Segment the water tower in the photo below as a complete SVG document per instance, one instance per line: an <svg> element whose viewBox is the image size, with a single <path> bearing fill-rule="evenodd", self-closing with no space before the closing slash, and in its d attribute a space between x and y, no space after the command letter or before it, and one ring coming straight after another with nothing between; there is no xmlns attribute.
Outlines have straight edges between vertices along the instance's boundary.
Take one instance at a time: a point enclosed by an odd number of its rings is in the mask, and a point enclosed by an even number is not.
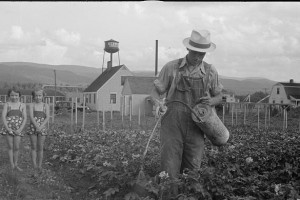
<svg viewBox="0 0 300 200"><path fill-rule="evenodd" d="M105 41L105 45L103 57L103 64L104 62L104 58L105 52L110 53L110 61L107 62L107 69L108 69L113 66L113 53L114 53L118 52L119 64L120 65L119 48L119 42L112 39L111 40ZM102 73L103 71L103 65L102 67Z"/></svg>

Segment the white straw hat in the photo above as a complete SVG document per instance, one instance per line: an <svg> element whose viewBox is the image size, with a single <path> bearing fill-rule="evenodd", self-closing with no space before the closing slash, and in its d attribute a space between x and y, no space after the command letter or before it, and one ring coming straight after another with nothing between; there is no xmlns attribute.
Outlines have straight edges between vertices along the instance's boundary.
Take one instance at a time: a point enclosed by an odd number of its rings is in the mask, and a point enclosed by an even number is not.
<svg viewBox="0 0 300 200"><path fill-rule="evenodd" d="M185 45L188 49L199 52L210 52L216 49L216 45L210 41L210 32L206 30L201 30L197 31L193 30L191 34L191 37L185 38L183 41L184 47Z"/></svg>

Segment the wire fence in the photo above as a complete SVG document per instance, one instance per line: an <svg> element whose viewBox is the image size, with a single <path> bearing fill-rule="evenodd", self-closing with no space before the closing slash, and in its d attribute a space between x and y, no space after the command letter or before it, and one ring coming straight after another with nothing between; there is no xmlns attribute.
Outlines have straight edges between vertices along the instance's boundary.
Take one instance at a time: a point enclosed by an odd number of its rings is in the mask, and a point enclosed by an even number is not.
<svg viewBox="0 0 300 200"><path fill-rule="evenodd" d="M225 125L237 126L242 125L256 126L258 129L267 128L271 128L286 129L290 127L297 127L300 131L300 107L294 107L288 104L279 104L257 103L244 102L242 103L226 103L222 105L222 110L219 109L218 112L219 117L220 117Z"/></svg>
<svg viewBox="0 0 300 200"><path fill-rule="evenodd" d="M285 130L291 128L300 130L300 107L291 107L290 105L258 103L250 103L226 103L216 107L217 114L225 126L253 126L262 129L272 128ZM85 110L81 111L72 112L73 108L59 113L55 113L53 104L49 103L50 111L50 118L48 126L55 123L63 123L71 127L71 131L80 129L81 130L92 127L104 130L111 129L151 129L154 125L156 121L153 110L153 115L145 115L145 113L140 113L137 115L123 115L123 113L116 111L109 111L103 112L101 111L85 112ZM0 110L2 114L3 104L0 104ZM27 121L29 124L29 115ZM27 115L29 113L27 109Z"/></svg>

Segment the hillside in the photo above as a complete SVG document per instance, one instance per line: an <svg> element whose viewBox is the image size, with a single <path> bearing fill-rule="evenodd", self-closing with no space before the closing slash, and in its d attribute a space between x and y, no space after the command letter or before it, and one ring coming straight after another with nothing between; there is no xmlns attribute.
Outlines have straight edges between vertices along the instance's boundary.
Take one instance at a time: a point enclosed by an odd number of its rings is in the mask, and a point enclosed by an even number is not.
<svg viewBox="0 0 300 200"><path fill-rule="evenodd" d="M30 82L35 83L50 84L54 84L54 69L56 72L56 83L59 85L80 85L87 86L97 78L101 73L103 69L76 65L55 65L41 64L25 62L0 62L0 82L15 83L17 82L22 83L28 83ZM257 91L270 92L273 85L277 82L263 78L242 78L228 77L220 76L220 80L226 90L234 92L237 95L244 95L253 93ZM133 71L133 74L137 76L154 76L154 71Z"/></svg>
<svg viewBox="0 0 300 200"><path fill-rule="evenodd" d="M54 70L56 70L56 83L64 85L68 84L69 85L87 85L99 75L99 69L88 67L72 65L52 65L31 63L21 62L2 62L0 65L1 74L0 72L0 81L3 82L13 83L15 82L26 83L30 82L46 84L54 84L55 77L54 74Z"/></svg>
<svg viewBox="0 0 300 200"><path fill-rule="evenodd" d="M231 77L219 76L220 80L220 81L226 90L229 91L233 92L237 95L245 95L253 93L259 91L270 93L272 86L277 82L264 78L255 77L251 78L245 78ZM155 72L153 71L134 71L133 73L137 76L154 76Z"/></svg>

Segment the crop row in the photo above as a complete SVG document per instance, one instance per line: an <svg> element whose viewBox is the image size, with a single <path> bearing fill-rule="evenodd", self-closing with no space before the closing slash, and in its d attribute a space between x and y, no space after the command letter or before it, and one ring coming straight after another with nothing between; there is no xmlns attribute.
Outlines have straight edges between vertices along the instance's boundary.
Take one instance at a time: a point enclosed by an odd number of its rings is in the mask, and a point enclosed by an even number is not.
<svg viewBox="0 0 300 200"><path fill-rule="evenodd" d="M215 147L207 140L203 165L200 171L187 171L176 180L170 180L166 174L159 171L159 132L155 133L148 150L145 160L144 176L142 181L138 179L142 163L142 155L152 130L109 130L103 131L96 128L91 128L73 133L68 133L67 129L61 125L52 126L53 132L47 143L47 148L51 155L50 162L58 162L63 165L70 164L76 168L76 173L89 173L95 181L95 185L90 195L96 199L163 199L163 195L168 191L171 185L177 185L179 189L178 199L292 199L300 198L300 142L299 131L290 129L285 131L272 129L259 130L250 126L228 127L231 135L227 144L221 147Z"/></svg>

